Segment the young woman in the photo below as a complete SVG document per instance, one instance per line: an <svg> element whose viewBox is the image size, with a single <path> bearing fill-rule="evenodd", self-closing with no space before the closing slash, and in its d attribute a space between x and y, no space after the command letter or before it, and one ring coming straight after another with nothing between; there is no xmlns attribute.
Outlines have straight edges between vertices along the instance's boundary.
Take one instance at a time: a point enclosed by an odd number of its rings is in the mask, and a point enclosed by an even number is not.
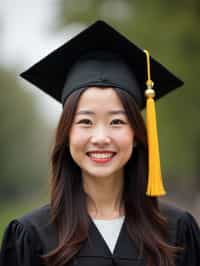
<svg viewBox="0 0 200 266"><path fill-rule="evenodd" d="M63 103L63 111L58 125L52 157L51 202L47 205L11 222L6 229L1 250L0 261L2 266L38 266L42 265L57 266L71 265L90 266L107 266L112 265L127 266L131 265L156 266L200 266L200 232L197 224L192 215L185 211L159 203L156 196L150 196L146 194L148 180L149 162L147 132L140 110L145 106L144 90L146 63L143 51L136 47L121 35L108 25L101 21L96 23L21 75ZM156 61L152 59L152 70L158 74L154 79L158 93L157 99L183 83Z"/></svg>

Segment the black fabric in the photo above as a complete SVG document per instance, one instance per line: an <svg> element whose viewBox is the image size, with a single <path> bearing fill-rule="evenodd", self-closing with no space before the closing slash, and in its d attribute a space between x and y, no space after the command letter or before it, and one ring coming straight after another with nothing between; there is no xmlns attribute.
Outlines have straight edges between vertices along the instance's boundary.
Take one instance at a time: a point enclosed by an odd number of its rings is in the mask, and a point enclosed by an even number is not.
<svg viewBox="0 0 200 266"><path fill-rule="evenodd" d="M50 211L49 204L17 220L12 221L8 226L4 234L0 256L1 266L42 266L39 256L47 253L56 247L57 243L57 235L54 226L49 223L50 219ZM113 254L110 251L107 245L92 220L89 230L89 238L84 242L80 251L70 263L70 265L89 266L107 266L114 265L118 266L141 265L145 266L145 258L138 256L137 248L134 243L129 237L126 226L126 219L123 225ZM200 230L193 216L187 212L175 208L170 206L162 205L161 209L164 215L165 214L169 221L169 237L168 242L171 244L185 247L185 250L177 255L176 266L200 266Z"/></svg>
<svg viewBox="0 0 200 266"><path fill-rule="evenodd" d="M35 239L34 235L31 231L27 231L24 225L22 224L18 221L12 221L8 226L4 235L2 246L2 248L0 252L0 265L3 266L27 266L32 265L36 266L40 265L40 261L39 256L41 250L40 249L40 242Z"/></svg>
<svg viewBox="0 0 200 266"><path fill-rule="evenodd" d="M145 100L144 91L146 87L145 83L147 79L147 69L146 56L143 50L138 47L124 36L109 25L103 21L97 21L48 55L25 71L20 75L25 79L35 85L40 89L51 96L58 101L63 103L68 95L73 91L79 88L87 86L98 85L105 86L112 85L127 90L136 97L135 99L141 109L145 107ZM154 86L156 93L156 100L183 84L184 83L156 60L150 57L151 67L151 77L154 82ZM116 64L109 65L109 71L103 79L102 72L104 72L105 64L97 66L96 62L91 63L91 67L84 69L83 65L79 67L79 71L71 78L71 70L75 64L80 62L86 54L95 55L97 50L104 51L117 54L127 65L131 72L126 72L120 73L121 64L121 60ZM91 80L91 70L94 66L96 73ZM138 86L132 86L132 80L137 80ZM66 83L69 77L70 82Z"/></svg>
<svg viewBox="0 0 200 266"><path fill-rule="evenodd" d="M62 94L62 102L64 103L66 98L75 90L81 88L85 88L93 86L104 87L114 87L119 88L126 91L132 95L137 101L138 106L142 106L144 104L143 99L144 97L141 96L140 87L135 76L130 67L123 59L119 54L112 52L108 50L95 50L97 51L92 51L82 56L71 68L67 76Z"/></svg>

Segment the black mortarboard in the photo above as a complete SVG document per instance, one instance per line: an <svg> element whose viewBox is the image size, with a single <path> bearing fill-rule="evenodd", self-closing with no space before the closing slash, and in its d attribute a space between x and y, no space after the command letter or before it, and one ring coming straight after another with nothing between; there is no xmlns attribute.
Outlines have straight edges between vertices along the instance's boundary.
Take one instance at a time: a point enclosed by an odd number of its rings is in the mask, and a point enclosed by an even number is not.
<svg viewBox="0 0 200 266"><path fill-rule="evenodd" d="M43 91L62 103L70 93L78 88L97 85L100 86L111 86L125 89L135 97L136 101L142 109L145 105L145 99L144 92L146 88L145 82L147 78L146 67L146 57L144 52L134 44L106 23L102 21L97 21L89 27L41 60L26 71L21 74L22 77L38 87ZM156 99L158 99L167 93L183 84L183 82L175 76L157 61L151 57L151 74L155 85Z"/></svg>
<svg viewBox="0 0 200 266"><path fill-rule="evenodd" d="M64 104L66 99L74 90L91 86L103 86L120 88L130 93L135 99L140 109L144 108L146 102L148 146L148 175L147 195L152 196L159 196L165 194L160 167L160 160L156 121L156 117L154 99L158 99L177 87L181 86L184 83L157 61L149 56L148 51L142 50L135 45L109 25L102 21L98 21L83 31L27 70L21 74L21 76L38 87L45 92Z"/></svg>

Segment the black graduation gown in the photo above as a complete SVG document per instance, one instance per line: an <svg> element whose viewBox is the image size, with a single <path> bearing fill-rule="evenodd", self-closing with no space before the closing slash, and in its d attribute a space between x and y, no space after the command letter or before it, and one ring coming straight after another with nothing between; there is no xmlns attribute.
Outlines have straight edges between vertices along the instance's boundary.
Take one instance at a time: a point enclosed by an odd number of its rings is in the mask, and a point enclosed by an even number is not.
<svg viewBox="0 0 200 266"><path fill-rule="evenodd" d="M13 220L8 226L4 234L0 256L0 266L41 266L40 255L45 254L55 248L57 244L57 236L55 228L50 222L50 208L48 204L39 209L35 210L28 214L17 220ZM113 255L110 251L107 245L93 222L90 223L89 234L88 240L84 244L79 252L72 261L70 265L85 266L109 266L113 265L118 266L145 266L145 258L138 258L137 250L133 242L129 237L126 227L126 222L123 224ZM185 251L177 257L176 266L200 266L200 231L198 226L192 215L187 212L168 206L163 205L161 209L168 218L169 220L169 243L174 245L185 246Z"/></svg>

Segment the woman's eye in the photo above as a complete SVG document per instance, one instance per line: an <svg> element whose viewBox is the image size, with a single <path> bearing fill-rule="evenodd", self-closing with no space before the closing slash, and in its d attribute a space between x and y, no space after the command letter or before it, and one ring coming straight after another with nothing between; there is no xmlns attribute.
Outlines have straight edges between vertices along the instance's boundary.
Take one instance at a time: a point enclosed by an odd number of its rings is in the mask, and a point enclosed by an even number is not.
<svg viewBox="0 0 200 266"><path fill-rule="evenodd" d="M125 124L125 122L123 120L119 119L115 119L111 121L113 122L112 123L117 125L120 124Z"/></svg>
<svg viewBox="0 0 200 266"><path fill-rule="evenodd" d="M92 122L88 119L83 119L79 121L78 124L91 124Z"/></svg>

